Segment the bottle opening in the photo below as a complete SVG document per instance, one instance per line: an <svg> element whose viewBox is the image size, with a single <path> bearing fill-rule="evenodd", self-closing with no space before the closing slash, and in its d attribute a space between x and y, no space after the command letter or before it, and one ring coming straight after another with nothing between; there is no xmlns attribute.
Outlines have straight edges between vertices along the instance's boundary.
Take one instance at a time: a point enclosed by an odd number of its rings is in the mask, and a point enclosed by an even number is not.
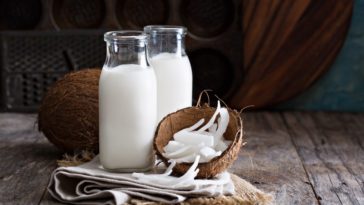
<svg viewBox="0 0 364 205"><path fill-rule="evenodd" d="M127 30L123 30L125 31L114 31L106 32L104 35L104 40L108 42L121 43L127 43L140 42L144 42L148 39L147 38L146 34L141 31Z"/></svg>
<svg viewBox="0 0 364 205"><path fill-rule="evenodd" d="M148 34L178 34L185 35L187 32L187 28L182 26L163 25L162 25L150 25L144 27L144 32L146 32Z"/></svg>

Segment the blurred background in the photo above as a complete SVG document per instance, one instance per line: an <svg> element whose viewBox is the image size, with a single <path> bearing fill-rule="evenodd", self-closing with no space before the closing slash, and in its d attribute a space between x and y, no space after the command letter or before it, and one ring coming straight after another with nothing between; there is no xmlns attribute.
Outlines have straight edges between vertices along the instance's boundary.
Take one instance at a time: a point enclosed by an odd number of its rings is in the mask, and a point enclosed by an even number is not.
<svg viewBox="0 0 364 205"><path fill-rule="evenodd" d="M110 30L131 29L142 29L145 25L156 24L182 25L188 28L189 33L186 42L187 51L192 65L194 80L194 97L203 89L211 89L231 106L238 109L252 104L260 109L287 110L364 111L364 0L330 0L320 1L298 0L278 0L274 1L256 0L76 0L0 0L0 110L4 112L36 112L43 96L49 86L68 72L87 68L102 67L105 57L105 44L102 37L103 33Z"/></svg>

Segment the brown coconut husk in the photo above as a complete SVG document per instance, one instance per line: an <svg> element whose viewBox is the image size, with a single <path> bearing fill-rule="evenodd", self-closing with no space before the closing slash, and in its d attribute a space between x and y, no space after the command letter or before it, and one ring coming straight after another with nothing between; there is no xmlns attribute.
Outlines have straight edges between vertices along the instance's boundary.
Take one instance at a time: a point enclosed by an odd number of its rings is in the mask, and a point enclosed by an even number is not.
<svg viewBox="0 0 364 205"><path fill-rule="evenodd" d="M206 104L201 107L198 102L197 106L182 109L168 115L159 123L156 132L153 145L158 157L168 166L168 159L161 154L164 153L163 148L167 145L170 140L173 140L173 134L180 130L191 126L204 117L206 123L211 117L216 109ZM243 125L240 113L235 110L228 108L230 119L227 129L223 136L227 140L231 140L232 142L224 152L219 156L206 163L201 163L197 166L199 170L197 178L211 178L229 168L237 158L240 149L243 144ZM190 167L193 163L177 163L173 170L174 174L179 175L183 175Z"/></svg>
<svg viewBox="0 0 364 205"><path fill-rule="evenodd" d="M48 140L62 150L69 152L72 152L76 150L85 150L98 151L98 136L99 132L98 113L98 87L101 70L99 69L84 69L84 70L73 72L67 74L50 87L48 91L45 95L40 106L38 116L38 129L44 133Z"/></svg>

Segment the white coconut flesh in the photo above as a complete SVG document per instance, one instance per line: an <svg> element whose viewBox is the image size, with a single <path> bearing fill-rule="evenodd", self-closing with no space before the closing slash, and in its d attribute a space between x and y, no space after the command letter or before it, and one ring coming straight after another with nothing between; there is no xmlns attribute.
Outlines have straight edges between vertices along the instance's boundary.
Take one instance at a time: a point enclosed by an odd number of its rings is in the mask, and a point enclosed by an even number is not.
<svg viewBox="0 0 364 205"><path fill-rule="evenodd" d="M164 147L164 151L163 156L174 161L178 163L193 163L198 155L200 157L199 162L203 163L211 161L212 159L221 155L223 151L227 149L231 142L231 141L223 139L223 136L228 126L229 120L229 114L227 108L221 107L219 100L216 110L213 115L207 123L203 125L205 119L201 119L194 124L190 127L181 130L177 132L173 135L173 139Z"/></svg>
<svg viewBox="0 0 364 205"><path fill-rule="evenodd" d="M197 155L193 160L194 160L192 165L191 166L185 174L179 177L170 176L172 172L173 167L176 165L176 161L172 160L170 160L170 164L169 166L164 173L160 174L147 174L147 175L143 173L132 173L132 176L138 180L147 183L155 185L166 186L174 188L181 188L191 186L194 182L199 170L197 167L200 159L200 156Z"/></svg>

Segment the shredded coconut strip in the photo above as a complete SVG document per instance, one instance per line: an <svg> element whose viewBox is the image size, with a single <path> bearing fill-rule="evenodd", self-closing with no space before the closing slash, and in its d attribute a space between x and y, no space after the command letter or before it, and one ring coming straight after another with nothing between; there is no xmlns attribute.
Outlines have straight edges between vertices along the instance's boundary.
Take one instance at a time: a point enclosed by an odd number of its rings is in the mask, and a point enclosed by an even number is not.
<svg viewBox="0 0 364 205"><path fill-rule="evenodd" d="M171 175L173 167L177 164L173 160L169 162L171 162L165 173L161 174L149 174L147 175L143 173L132 173L132 176L136 178L138 180L143 182L150 183L163 186L178 187L188 186L189 185L194 182L195 178L197 175L200 169L196 169L198 165L200 159L200 155L197 155L194 162L185 174L180 177L169 176Z"/></svg>
<svg viewBox="0 0 364 205"><path fill-rule="evenodd" d="M196 131L199 132L204 131L213 125L215 121L217 116L220 112L220 107L221 109L220 102L219 100L217 106L217 107L215 112L208 122L202 127Z"/></svg>

